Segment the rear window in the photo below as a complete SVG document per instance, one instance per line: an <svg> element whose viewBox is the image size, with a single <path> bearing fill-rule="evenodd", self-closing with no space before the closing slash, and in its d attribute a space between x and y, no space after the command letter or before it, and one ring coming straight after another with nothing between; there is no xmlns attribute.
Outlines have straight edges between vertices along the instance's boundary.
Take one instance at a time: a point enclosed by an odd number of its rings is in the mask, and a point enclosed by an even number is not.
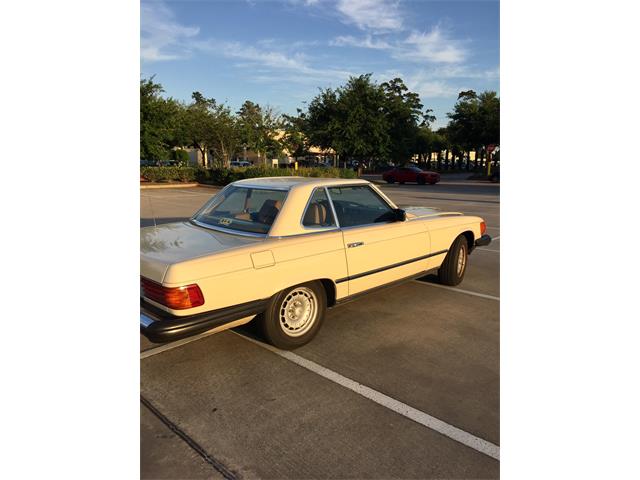
<svg viewBox="0 0 640 480"><path fill-rule="evenodd" d="M267 234L281 209L286 197L287 192L282 190L264 189L232 186L225 189L216 196L195 215L193 219L201 223L219 228L257 234Z"/></svg>

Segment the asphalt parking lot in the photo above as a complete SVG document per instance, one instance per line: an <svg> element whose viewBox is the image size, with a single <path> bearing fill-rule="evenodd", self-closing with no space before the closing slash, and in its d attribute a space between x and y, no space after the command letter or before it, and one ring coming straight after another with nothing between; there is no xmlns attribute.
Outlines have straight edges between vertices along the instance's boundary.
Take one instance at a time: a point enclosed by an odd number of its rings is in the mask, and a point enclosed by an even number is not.
<svg viewBox="0 0 640 480"><path fill-rule="evenodd" d="M400 206L419 205L483 216L494 242L472 252L465 280L456 288L440 286L429 276L371 294L329 310L321 332L309 345L288 354L260 343L250 325L160 348L141 337L141 478L497 478L499 474L499 313L500 309L499 266L500 249L499 184L445 179L436 185L381 185L383 191ZM169 189L141 189L141 226L182 220L192 215L218 189L200 187Z"/></svg>

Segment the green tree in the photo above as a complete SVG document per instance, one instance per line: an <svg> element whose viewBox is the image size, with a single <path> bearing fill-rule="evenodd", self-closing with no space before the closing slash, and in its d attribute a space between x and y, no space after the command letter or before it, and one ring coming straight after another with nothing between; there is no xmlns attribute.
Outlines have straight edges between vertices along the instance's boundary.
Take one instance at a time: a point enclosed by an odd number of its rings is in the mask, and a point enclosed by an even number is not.
<svg viewBox="0 0 640 480"><path fill-rule="evenodd" d="M387 116L385 110L385 92L382 87L371 81L370 74L351 77L345 85L334 90L330 89L323 90L310 102L305 124L306 134L310 143L325 149L332 148L343 159L352 158L363 160L388 158L390 150L390 140Z"/></svg>
<svg viewBox="0 0 640 480"><path fill-rule="evenodd" d="M172 99L164 99L160 94L164 91L161 84L155 83L153 77L140 80L140 159L162 161L170 158L171 148L180 144L177 135L177 127L179 122L180 106L178 102Z"/></svg>
<svg viewBox="0 0 640 480"><path fill-rule="evenodd" d="M233 116L229 108L225 105L216 104L213 108L211 112L213 119L212 131L209 142L214 156L214 162L219 166L229 167L231 159L235 156L241 146L241 137L238 122L235 116Z"/></svg>
<svg viewBox="0 0 640 480"><path fill-rule="evenodd" d="M370 74L357 77L351 77L345 86L338 88L338 118L343 121L337 127L337 138L334 138L335 150L342 153L348 157L363 160L368 159L379 160L388 158L391 146L388 119L384 108L385 102L385 93L382 87L371 81Z"/></svg>
<svg viewBox="0 0 640 480"><path fill-rule="evenodd" d="M500 101L496 92L490 91L485 91L478 96L479 106L478 112L480 117L479 126L480 131L479 135L484 145L495 144L500 144Z"/></svg>
<svg viewBox="0 0 640 480"><path fill-rule="evenodd" d="M226 105L217 103L215 99L205 97L201 92L192 92L192 103L183 107L180 122L179 137L184 145L188 145L198 149L201 155L203 166L228 166L231 159L236 153L240 147L241 141L238 122Z"/></svg>
<svg viewBox="0 0 640 480"><path fill-rule="evenodd" d="M297 116L287 115L283 115L283 123L284 135L282 138L282 145L289 151L291 156L296 157L306 156L309 148L309 143L305 134L305 125L306 119L304 114L301 109L297 109Z"/></svg>
<svg viewBox="0 0 640 480"><path fill-rule="evenodd" d="M417 93L410 92L401 78L394 78L388 82L384 82L381 86L385 95L384 109L388 125L389 145L389 153L392 160L399 163L409 161L418 148L417 144L419 131L419 120L424 117L422 110L423 106ZM432 117L427 110L423 123Z"/></svg>
<svg viewBox="0 0 640 480"><path fill-rule="evenodd" d="M436 134L428 126L420 126L417 131L415 143L415 152L418 156L419 162L427 164L427 169L431 168L431 160L432 152L437 151L436 144Z"/></svg>
<svg viewBox="0 0 640 480"><path fill-rule="evenodd" d="M217 106L215 99L206 97L197 91L192 93L192 103L184 107L182 113L180 120L180 136L186 146L188 145L197 149L201 155L202 166L206 167L210 166L209 152L212 146L212 139L214 128L214 119L212 112Z"/></svg>
<svg viewBox="0 0 640 480"><path fill-rule="evenodd" d="M416 153L424 156L430 144L430 136L426 130L435 119L430 109L424 110L418 94L410 91L401 78L394 78L379 85L371 79L371 73L355 77L351 77L346 84L336 89L324 89L310 102L307 113L302 115L304 132L310 143L325 149L333 148L339 156L377 162L390 160L401 163L408 161Z"/></svg>
<svg viewBox="0 0 640 480"><path fill-rule="evenodd" d="M279 132L283 125L282 119L272 107L263 107L248 100L246 100L237 113L238 121L238 126L241 144L258 153L259 157L263 157L265 161L269 158L279 157L282 153L283 144L279 139Z"/></svg>
<svg viewBox="0 0 640 480"><path fill-rule="evenodd" d="M452 142L466 150L476 149L476 163L477 165L479 155L486 150L486 146L492 144L499 144L499 112L500 104L496 92L486 91L478 95L472 90L460 92L457 102L454 107L454 111L448 114L450 121L447 129Z"/></svg>
<svg viewBox="0 0 640 480"><path fill-rule="evenodd" d="M307 114L302 113L300 116L304 119L301 123L303 132L308 139L310 144L317 146L325 150L331 148L337 151L335 147L340 125L343 121L338 104L338 91L331 89L321 89L319 94L313 98L309 105Z"/></svg>

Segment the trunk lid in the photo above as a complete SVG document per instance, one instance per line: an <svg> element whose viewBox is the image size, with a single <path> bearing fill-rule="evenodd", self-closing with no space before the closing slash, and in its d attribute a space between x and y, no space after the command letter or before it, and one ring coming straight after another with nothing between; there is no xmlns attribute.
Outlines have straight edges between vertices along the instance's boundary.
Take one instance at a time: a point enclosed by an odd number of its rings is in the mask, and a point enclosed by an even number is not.
<svg viewBox="0 0 640 480"><path fill-rule="evenodd" d="M167 270L170 265L195 258L213 254L262 241L262 238L254 238L211 230L194 225L188 222L177 222L150 227L140 228L140 272L142 276L161 283Z"/></svg>

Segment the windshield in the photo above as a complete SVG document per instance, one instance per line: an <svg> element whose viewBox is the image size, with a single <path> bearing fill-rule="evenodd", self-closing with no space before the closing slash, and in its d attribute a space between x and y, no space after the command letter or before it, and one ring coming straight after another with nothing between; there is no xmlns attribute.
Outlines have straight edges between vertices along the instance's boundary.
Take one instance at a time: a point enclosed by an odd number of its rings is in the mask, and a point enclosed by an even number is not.
<svg viewBox="0 0 640 480"><path fill-rule="evenodd" d="M232 186L225 189L216 196L193 217L195 221L216 227L256 234L267 234L281 208L287 195L287 191L279 190Z"/></svg>

